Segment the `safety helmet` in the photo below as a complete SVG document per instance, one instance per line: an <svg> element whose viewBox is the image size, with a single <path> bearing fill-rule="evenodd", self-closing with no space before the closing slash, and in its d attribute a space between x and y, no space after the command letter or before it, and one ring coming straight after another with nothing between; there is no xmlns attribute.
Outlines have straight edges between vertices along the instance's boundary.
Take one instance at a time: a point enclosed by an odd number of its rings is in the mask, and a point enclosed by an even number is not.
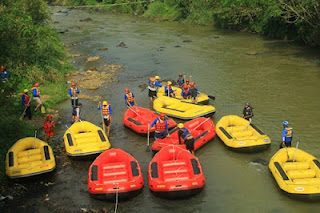
<svg viewBox="0 0 320 213"><path fill-rule="evenodd" d="M34 86L37 87L41 85L39 83L35 83Z"/></svg>
<svg viewBox="0 0 320 213"><path fill-rule="evenodd" d="M1 71L4 71L4 66L2 64L1 69Z"/></svg>
<svg viewBox="0 0 320 213"><path fill-rule="evenodd" d="M24 89L24 93L27 93L28 91L28 89Z"/></svg>
<svg viewBox="0 0 320 213"><path fill-rule="evenodd" d="M190 86L193 87L195 86L195 83L190 83Z"/></svg>
<svg viewBox="0 0 320 213"><path fill-rule="evenodd" d="M190 80L188 79L186 79L186 82L190 82Z"/></svg>
<svg viewBox="0 0 320 213"><path fill-rule="evenodd" d="M288 121L283 121L283 125L287 127L288 127L289 123Z"/></svg>
<svg viewBox="0 0 320 213"><path fill-rule="evenodd" d="M123 91L128 92L129 92L131 91L127 88Z"/></svg>
<svg viewBox="0 0 320 213"><path fill-rule="evenodd" d="M71 82L71 86L75 86L77 85L73 82L72 84Z"/></svg>
<svg viewBox="0 0 320 213"><path fill-rule="evenodd" d="M103 101L103 105L108 105L108 102L107 101Z"/></svg>
<svg viewBox="0 0 320 213"><path fill-rule="evenodd" d="M150 80L152 82L156 81L155 80L155 78L151 77Z"/></svg>
<svg viewBox="0 0 320 213"><path fill-rule="evenodd" d="M167 115L164 113L160 113L160 117L165 117Z"/></svg>
<svg viewBox="0 0 320 213"><path fill-rule="evenodd" d="M47 120L51 120L52 119L52 115L48 114L47 113L46 118Z"/></svg>
<svg viewBox="0 0 320 213"><path fill-rule="evenodd" d="M183 74L181 73L179 73L179 76L183 76Z"/></svg>
<svg viewBox="0 0 320 213"><path fill-rule="evenodd" d="M172 85L172 82L170 81L167 82L168 85Z"/></svg>
<svg viewBox="0 0 320 213"><path fill-rule="evenodd" d="M245 102L245 106L246 105L250 106L250 103L249 102Z"/></svg>
<svg viewBox="0 0 320 213"><path fill-rule="evenodd" d="M158 76L153 77L157 80L159 80L161 78Z"/></svg>
<svg viewBox="0 0 320 213"><path fill-rule="evenodd" d="M184 127L184 124L183 123L179 123L177 126L179 127L177 128L181 128L180 129Z"/></svg>
<svg viewBox="0 0 320 213"><path fill-rule="evenodd" d="M184 90L185 88L185 90L189 88L188 85L184 85L183 88Z"/></svg>

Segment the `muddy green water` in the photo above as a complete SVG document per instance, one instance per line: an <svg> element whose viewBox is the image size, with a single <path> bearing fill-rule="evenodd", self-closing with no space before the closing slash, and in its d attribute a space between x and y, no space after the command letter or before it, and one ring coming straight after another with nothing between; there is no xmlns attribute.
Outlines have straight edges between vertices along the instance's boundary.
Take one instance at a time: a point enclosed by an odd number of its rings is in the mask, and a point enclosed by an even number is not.
<svg viewBox="0 0 320 213"><path fill-rule="evenodd" d="M282 121L287 119L294 130L294 140L300 139L300 148L320 158L319 147L320 129L320 52L309 48L282 41L270 40L258 35L218 30L208 27L192 26L179 23L155 23L143 18L126 15L104 14L54 7L52 17L56 28L68 30L62 37L62 41L67 44L75 44L70 46L70 54L81 54L81 57L69 59L79 71L105 64L116 63L125 65L125 71L117 74L118 83L108 84L93 92L82 90L82 92L93 95L102 94L113 106L113 121L110 140L113 147L120 147L133 155L140 163L145 177L145 186L141 194L128 201L118 203L118 212L260 212L287 213L298 212L309 213L320 212L320 202L310 203L291 199L280 191L267 166L251 162L257 159L268 161L277 150L281 139ZM216 96L216 101L210 101L216 108L216 113L212 118L216 124L222 116L232 114L241 114L245 101L250 101L255 109L253 122L272 138L271 148L261 153L251 154L236 153L227 149L217 137L195 153L200 161L206 177L206 186L200 194L185 200L164 200L156 197L149 191L147 181L147 167L152 157L151 153L146 151L146 139L123 127L122 118L125 108L122 90L128 86L135 95L139 105L145 107L151 107L147 95L147 90L142 91L138 86L145 83L150 76L159 75L164 78L176 79L179 73L183 73L197 83L199 89L207 94ZM56 211L79 212L80 208L97 209L104 207L112 210L114 203L92 199L82 181L86 179L89 166L93 160L72 160L72 164L54 174L57 184L48 189L50 203L42 204L43 195L34 198L32 202L39 212ZM96 110L96 103L83 99L83 109L81 113L84 120L100 125L100 114ZM65 130L64 123L69 125L71 110L69 100L61 104L60 108L62 123L57 129L57 137L60 141ZM88 56L102 56L99 61L85 63ZM121 42L125 42L127 48L116 47ZM90 17L93 21L85 22L78 21ZM99 47L107 47L108 51L98 51ZM246 55L250 51L256 51L258 55ZM192 42L182 42L188 40Z"/></svg>

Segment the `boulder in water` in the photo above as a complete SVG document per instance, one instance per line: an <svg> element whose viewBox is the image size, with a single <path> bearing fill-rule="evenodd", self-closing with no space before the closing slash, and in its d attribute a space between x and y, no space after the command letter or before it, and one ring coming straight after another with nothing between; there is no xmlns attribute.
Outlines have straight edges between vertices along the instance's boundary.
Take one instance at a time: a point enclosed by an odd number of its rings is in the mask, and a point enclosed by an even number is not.
<svg viewBox="0 0 320 213"><path fill-rule="evenodd" d="M123 42L122 42L118 45L116 46L119 47L127 48L126 44Z"/></svg>
<svg viewBox="0 0 320 213"><path fill-rule="evenodd" d="M81 19L80 22L85 22L94 21L90 18L85 18L87 19Z"/></svg>

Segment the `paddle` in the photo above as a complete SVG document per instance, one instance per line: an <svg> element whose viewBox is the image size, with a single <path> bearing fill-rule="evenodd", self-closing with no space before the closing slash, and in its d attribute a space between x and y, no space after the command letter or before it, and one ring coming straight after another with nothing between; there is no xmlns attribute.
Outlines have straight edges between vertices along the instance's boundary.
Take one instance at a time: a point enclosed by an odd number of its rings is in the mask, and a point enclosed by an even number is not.
<svg viewBox="0 0 320 213"><path fill-rule="evenodd" d="M150 122L148 122L148 126L147 139L147 145L146 152L150 152L150 149L149 144L150 146L149 142L150 130Z"/></svg>
<svg viewBox="0 0 320 213"><path fill-rule="evenodd" d="M285 142L281 142L281 144L280 148L283 147L285 147L288 159L289 161L289 157L290 159L287 149L287 145L286 147L283 143Z"/></svg>
<svg viewBox="0 0 320 213"><path fill-rule="evenodd" d="M296 156L296 154L298 147L300 141L298 139L297 143L294 155L292 163L293 161L294 163Z"/></svg>
<svg viewBox="0 0 320 213"><path fill-rule="evenodd" d="M196 129L208 120L211 118L208 118L206 119L197 126L194 128L192 129L195 130Z"/></svg>
<svg viewBox="0 0 320 213"><path fill-rule="evenodd" d="M73 138L76 139L76 138L72 132L67 125L65 125L67 129L68 130L69 130Z"/></svg>
<svg viewBox="0 0 320 213"><path fill-rule="evenodd" d="M37 130L35 130L34 144L34 149L36 149L36 140Z"/></svg>
<svg viewBox="0 0 320 213"><path fill-rule="evenodd" d="M31 99L30 97L27 105L24 110L22 115L20 116L19 120L22 121L24 117L25 113L26 115L26 110L29 104L30 104Z"/></svg>
<svg viewBox="0 0 320 213"><path fill-rule="evenodd" d="M242 131L243 132L251 123L251 121L249 121L249 124L244 127Z"/></svg>
<svg viewBox="0 0 320 213"><path fill-rule="evenodd" d="M166 105L168 106L170 104L168 104L164 101L161 99L155 96L152 96L156 99L158 99Z"/></svg>
<svg viewBox="0 0 320 213"><path fill-rule="evenodd" d="M102 106L101 105L98 107L101 107L100 112L102 120L103 130L105 134L105 127L103 115L102 110ZM101 101L100 102L101 104Z"/></svg>
<svg viewBox="0 0 320 213"><path fill-rule="evenodd" d="M137 116L141 116L141 115L137 113L137 112L132 109L133 108L127 105L127 109L128 108L134 112Z"/></svg>
<svg viewBox="0 0 320 213"><path fill-rule="evenodd" d="M46 113L45 107L42 105L41 106L41 113L44 114Z"/></svg>
<svg viewBox="0 0 320 213"><path fill-rule="evenodd" d="M208 96L209 98L213 100L215 100L215 96L209 95Z"/></svg>

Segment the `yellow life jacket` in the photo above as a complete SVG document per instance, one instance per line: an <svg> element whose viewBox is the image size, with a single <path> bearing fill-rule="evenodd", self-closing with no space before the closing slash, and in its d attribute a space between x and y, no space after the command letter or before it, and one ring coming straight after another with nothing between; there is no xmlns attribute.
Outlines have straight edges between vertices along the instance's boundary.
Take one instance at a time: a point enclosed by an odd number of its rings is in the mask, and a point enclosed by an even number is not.
<svg viewBox="0 0 320 213"><path fill-rule="evenodd" d="M288 133L284 136L288 137L292 137L292 129L294 128L288 128L290 127L286 128L287 132Z"/></svg>
<svg viewBox="0 0 320 213"><path fill-rule="evenodd" d="M102 111L103 115L109 115L109 105L105 105L107 106L102 106Z"/></svg>
<svg viewBox="0 0 320 213"><path fill-rule="evenodd" d="M126 93L127 99L130 103L134 101L134 99L131 92L127 94Z"/></svg>

